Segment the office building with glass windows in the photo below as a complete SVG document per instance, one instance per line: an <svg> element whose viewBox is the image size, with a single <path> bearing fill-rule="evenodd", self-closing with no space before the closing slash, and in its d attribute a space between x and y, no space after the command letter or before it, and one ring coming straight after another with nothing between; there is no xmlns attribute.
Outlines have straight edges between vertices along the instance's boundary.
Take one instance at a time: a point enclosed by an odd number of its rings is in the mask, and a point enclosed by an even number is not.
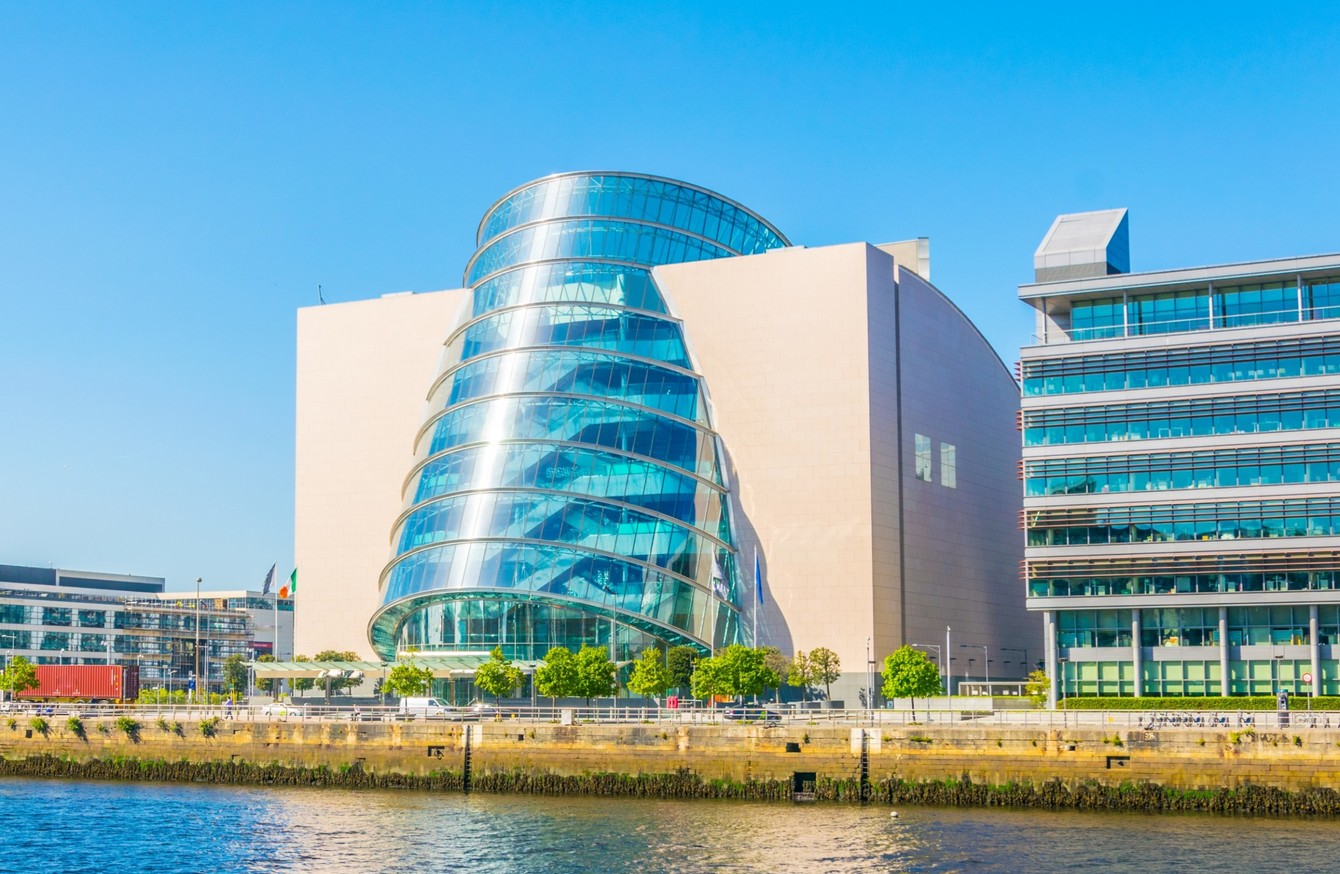
<svg viewBox="0 0 1340 874"><path fill-rule="evenodd" d="M36 664L98 665L114 664L139 668L141 686L186 689L197 668L215 693L224 690L223 661L234 654L250 659L275 650L275 620L277 616L283 658L292 634L293 601L268 595L253 591L201 592L198 606L194 592L166 592L164 578L0 564L0 653L6 661L19 655Z"/></svg>
<svg viewBox="0 0 1340 874"><path fill-rule="evenodd" d="M790 651L825 646L838 650L850 679L847 698L864 688L867 664L904 642L940 643L953 625L955 676L1020 675L1032 626L1010 579L1019 560L1015 382L970 321L930 283L928 241L804 249L745 206L691 184L634 174L573 172L522 185L485 211L461 289L301 309L298 321L296 552L304 587L297 623L298 650L353 649L388 660L403 652L481 652L500 645L514 658L536 659L555 646L609 646L622 664L649 648L690 645L706 653L731 643L756 641Z"/></svg>
<svg viewBox="0 0 1340 874"><path fill-rule="evenodd" d="M1019 287L1019 296L1037 310L1036 342L1022 352L1027 604L1044 617L1048 670L1059 695L1229 695L1290 693L1340 694L1335 646L1340 633L1340 254L1129 274L1126 212L1116 210L1058 217L1035 255L1036 283Z"/></svg>

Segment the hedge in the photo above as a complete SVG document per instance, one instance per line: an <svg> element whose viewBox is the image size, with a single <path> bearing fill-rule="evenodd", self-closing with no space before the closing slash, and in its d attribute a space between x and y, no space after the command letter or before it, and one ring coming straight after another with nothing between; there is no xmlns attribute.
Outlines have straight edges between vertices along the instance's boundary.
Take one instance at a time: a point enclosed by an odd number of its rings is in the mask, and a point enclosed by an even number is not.
<svg viewBox="0 0 1340 874"><path fill-rule="evenodd" d="M1066 698L1061 706L1067 710L1180 710L1199 711L1222 710L1237 711L1274 711L1278 707L1275 696L1233 696L1229 697L1099 697ZM1312 700L1312 709L1320 711L1340 711L1340 696L1321 696ZM1302 696L1291 696L1290 709L1294 711L1307 709L1307 698Z"/></svg>

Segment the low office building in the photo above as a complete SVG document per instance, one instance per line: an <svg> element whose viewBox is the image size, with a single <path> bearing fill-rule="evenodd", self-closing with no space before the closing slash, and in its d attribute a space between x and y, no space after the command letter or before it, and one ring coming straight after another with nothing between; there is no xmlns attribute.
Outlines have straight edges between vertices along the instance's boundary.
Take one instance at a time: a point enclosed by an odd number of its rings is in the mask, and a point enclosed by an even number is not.
<svg viewBox="0 0 1340 874"><path fill-rule="evenodd" d="M139 668L142 688L186 689L197 672L197 639L199 643L199 671L215 693L224 690L222 662L234 654L250 659L274 649L274 596L253 592L201 592L198 609L194 593L167 592L162 578L0 564L0 649L6 660L21 655L36 664L117 664ZM279 629L291 629L292 599L278 599Z"/></svg>
<svg viewBox="0 0 1340 874"><path fill-rule="evenodd" d="M1340 254L1130 274L1125 210L1059 216L1036 253L1036 283L1019 287L1019 296L1037 310L1037 342L1022 351L1027 604L1045 620L1048 671L1059 695L1219 695L1340 692L1334 646L1340 636Z"/></svg>
<svg viewBox="0 0 1340 874"><path fill-rule="evenodd" d="M551 646L599 645L627 664L645 649L687 644L707 653L737 641L777 646L786 653L826 646L839 652L846 674L833 693L854 703L864 692L869 666L903 643L925 643L962 678L1022 676L1026 650L1037 638L1011 577L1023 554L1017 531L1017 386L1005 366L963 313L929 283L928 241L805 249L742 205L687 183L633 174L575 173L539 179L504 196L484 215L462 289L303 309L298 318L296 553L305 586L296 631L299 650L352 649L387 660L400 652L478 653L500 645L515 659L539 659ZM951 625L953 653L942 652Z"/></svg>

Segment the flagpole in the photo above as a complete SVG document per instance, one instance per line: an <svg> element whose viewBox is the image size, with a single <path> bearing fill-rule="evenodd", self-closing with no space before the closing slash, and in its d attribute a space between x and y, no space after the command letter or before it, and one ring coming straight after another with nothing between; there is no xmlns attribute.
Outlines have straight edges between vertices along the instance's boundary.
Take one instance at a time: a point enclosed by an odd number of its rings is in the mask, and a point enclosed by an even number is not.
<svg viewBox="0 0 1340 874"><path fill-rule="evenodd" d="M755 585L753 617L753 645L756 649L759 645L757 631L757 626L759 602L759 596L761 585L759 574L758 549L756 544L754 557Z"/></svg>
<svg viewBox="0 0 1340 874"><path fill-rule="evenodd" d="M279 591L277 576L277 561L274 570L275 577L272 581L273 603L272 601L274 635L272 651L272 655L276 661L280 661L280 638L278 609ZM272 684L272 697L274 701L279 701L280 682L277 678Z"/></svg>

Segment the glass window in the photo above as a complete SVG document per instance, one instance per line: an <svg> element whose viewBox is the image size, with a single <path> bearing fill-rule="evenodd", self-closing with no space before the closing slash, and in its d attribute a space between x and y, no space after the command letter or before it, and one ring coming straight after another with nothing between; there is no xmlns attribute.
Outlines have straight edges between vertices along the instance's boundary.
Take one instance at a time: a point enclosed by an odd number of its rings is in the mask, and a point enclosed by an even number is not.
<svg viewBox="0 0 1340 874"><path fill-rule="evenodd" d="M932 482L932 450L930 438L920 434L915 434L915 478L928 482Z"/></svg>
<svg viewBox="0 0 1340 874"><path fill-rule="evenodd" d="M1304 299L1311 319L1326 319L1340 317L1340 277L1310 281L1304 288Z"/></svg>
<svg viewBox="0 0 1340 874"><path fill-rule="evenodd" d="M1154 294L1132 298L1127 306L1131 334L1157 334L1205 329L1209 327L1209 293L1203 289L1183 292Z"/></svg>
<svg viewBox="0 0 1340 874"><path fill-rule="evenodd" d="M1122 336L1123 326L1122 299L1118 297L1075 302L1072 307L1071 316L1071 333L1074 340L1090 340Z"/></svg>
<svg viewBox="0 0 1340 874"><path fill-rule="evenodd" d="M1232 327L1297 321L1298 316L1296 283L1292 282L1272 283L1234 287L1216 290L1216 311L1220 324L1224 327Z"/></svg>
<svg viewBox="0 0 1340 874"><path fill-rule="evenodd" d="M941 473L940 480L942 485L949 488L956 488L956 448L953 444L941 443L940 448Z"/></svg>

